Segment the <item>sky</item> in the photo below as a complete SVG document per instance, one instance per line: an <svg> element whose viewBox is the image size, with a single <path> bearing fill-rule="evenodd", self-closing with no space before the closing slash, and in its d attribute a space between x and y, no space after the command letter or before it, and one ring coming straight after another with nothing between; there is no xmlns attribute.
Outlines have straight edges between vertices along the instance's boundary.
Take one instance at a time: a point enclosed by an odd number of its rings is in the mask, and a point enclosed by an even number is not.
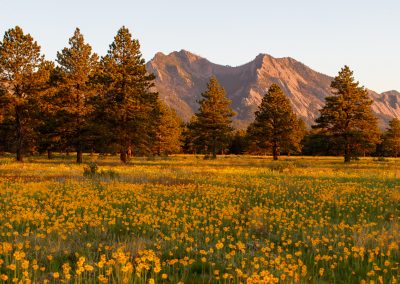
<svg viewBox="0 0 400 284"><path fill-rule="evenodd" d="M123 25L129 28L134 38L139 39L143 56L146 60L150 60L157 52L167 53L184 49L207 58L212 62L225 65L238 66L253 60L259 53L266 53L276 57L291 57L305 64L316 71L333 76L345 65L349 65L358 81L367 88L380 92L400 89L400 0L273 0L203 0L199 1L181 0L124 0L69 0L65 1L51 0L0 0L0 41L5 31L18 25L23 28L25 33L30 33L40 45L47 59L54 60L58 51L68 45L68 38L72 36L74 29L79 26L86 40L100 56L105 54L117 31Z"/></svg>

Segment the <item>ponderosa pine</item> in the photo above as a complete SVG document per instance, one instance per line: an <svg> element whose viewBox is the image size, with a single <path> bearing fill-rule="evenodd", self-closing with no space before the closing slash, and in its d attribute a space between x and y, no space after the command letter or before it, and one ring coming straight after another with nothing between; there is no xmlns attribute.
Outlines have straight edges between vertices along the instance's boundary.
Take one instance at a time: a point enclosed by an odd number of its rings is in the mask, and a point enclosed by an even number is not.
<svg viewBox="0 0 400 284"><path fill-rule="evenodd" d="M325 98L326 104L320 111L320 116L316 121L317 124L312 128L319 129L335 140L335 144L340 145L344 154L344 162L348 163L354 157L375 146L379 138L379 131L377 125L377 120L372 112L371 107L373 101L370 98L366 89L354 80L353 73L348 66L344 66L331 83L332 95Z"/></svg>
<svg viewBox="0 0 400 284"><path fill-rule="evenodd" d="M52 66L52 63L45 61L44 56L41 54L40 47L30 34L24 34L22 29L18 26L6 31L3 39L0 43L0 109L2 120L0 123L1 131L11 145L15 149L17 161L22 162L24 154L27 150L31 150L34 146L37 136L35 129L39 121L38 114L40 111L40 98L46 86Z"/></svg>
<svg viewBox="0 0 400 284"><path fill-rule="evenodd" d="M278 160L278 157L283 149L287 151L293 150L297 150L300 144L301 137L301 133L304 127L304 123L296 117L293 111L289 100L280 87L276 84L272 84L263 98L259 107L255 114L255 118L254 122L250 124L247 131L249 139L252 142L262 149L271 149L273 158L274 160Z"/></svg>
<svg viewBox="0 0 400 284"><path fill-rule="evenodd" d="M57 132L66 140L68 145L72 146L75 150L77 154L76 159L77 163L82 163L82 155L86 144L88 140L88 130L90 119L90 115L92 111L91 100L95 94L95 89L91 81L91 79L96 72L98 65L98 56L92 52L91 46L85 42L84 37L81 33L79 28L76 28L73 35L69 40L69 47L65 47L62 51L57 53L57 68L59 75L58 87L53 100L57 107L57 114L59 121L57 128Z"/></svg>
<svg viewBox="0 0 400 284"><path fill-rule="evenodd" d="M101 90L97 112L97 116L102 120L103 125L103 129L107 131L107 144L115 145L120 155L121 162L126 162L132 152L144 154L151 152L151 148L155 137L159 113L158 109L158 93L153 90L155 76L147 72L144 59L142 57L139 41L133 38L127 27L121 27L110 46L106 56L101 59L101 72L99 78Z"/></svg>
<svg viewBox="0 0 400 284"><path fill-rule="evenodd" d="M213 158L216 158L217 152L223 150L227 145L229 137L233 130L232 125L232 118L235 114L230 107L231 102L227 97L225 91L218 82L216 77L212 76L207 86L207 90L201 94L202 98L199 102L200 107L198 113L196 113L191 126L189 127L191 130L191 135L194 144L207 153L211 153Z"/></svg>

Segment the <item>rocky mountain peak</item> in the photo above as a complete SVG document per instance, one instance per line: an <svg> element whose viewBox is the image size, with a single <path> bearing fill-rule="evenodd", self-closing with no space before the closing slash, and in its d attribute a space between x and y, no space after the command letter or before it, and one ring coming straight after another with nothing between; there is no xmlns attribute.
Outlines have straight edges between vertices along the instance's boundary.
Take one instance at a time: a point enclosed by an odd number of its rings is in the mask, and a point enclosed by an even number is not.
<svg viewBox="0 0 400 284"><path fill-rule="evenodd" d="M242 65L234 67L223 65L215 64L200 56L182 49L166 55L159 51L147 65L148 71L156 74L156 86L162 99L175 110L184 120L188 121L198 108L197 102L205 88L210 76L216 76L232 101L232 106L237 115L234 119L237 127L246 127L253 119L255 111L262 98L272 83L279 84L289 98L295 112L310 126L319 115L319 110L323 107L325 97L331 94L330 83L333 78L315 71L298 61L290 57L276 58L270 55L261 53L256 56L254 60ZM386 126L388 121L394 117L400 117L400 93L396 91L391 91L380 94L370 91L371 98L375 101L372 107L378 117L382 128Z"/></svg>

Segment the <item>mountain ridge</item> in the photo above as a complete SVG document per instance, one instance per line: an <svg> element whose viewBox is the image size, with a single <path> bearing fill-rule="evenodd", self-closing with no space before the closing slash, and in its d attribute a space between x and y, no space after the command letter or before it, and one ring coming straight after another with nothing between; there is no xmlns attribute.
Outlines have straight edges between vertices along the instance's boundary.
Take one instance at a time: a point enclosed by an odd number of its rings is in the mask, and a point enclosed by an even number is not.
<svg viewBox="0 0 400 284"><path fill-rule="evenodd" d="M234 121L236 126L240 128L245 127L253 120L254 114L262 98L272 83L280 85L289 99L296 114L302 118L309 127L313 124L325 102L325 97L331 94L330 84L333 77L315 71L303 63L291 57L276 58L268 54L260 53L252 60L244 64L236 66L222 65L214 63L205 58L183 49L166 54L159 52L146 64L148 71L156 75L155 84L161 98L181 116L185 121L189 121L191 116L198 110L197 102L204 91L209 78L214 75L225 89L229 98L232 102L232 107L237 114ZM380 94L368 89L370 96L374 101L372 108L379 120L380 127L385 129L389 120L395 117L400 118L400 92L392 90Z"/></svg>

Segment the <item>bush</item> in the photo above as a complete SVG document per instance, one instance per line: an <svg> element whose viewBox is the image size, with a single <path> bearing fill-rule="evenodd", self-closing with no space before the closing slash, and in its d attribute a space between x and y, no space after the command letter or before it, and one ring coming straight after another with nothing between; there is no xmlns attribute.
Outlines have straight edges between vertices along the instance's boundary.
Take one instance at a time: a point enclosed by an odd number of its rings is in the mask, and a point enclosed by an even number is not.
<svg viewBox="0 0 400 284"><path fill-rule="evenodd" d="M104 170L98 171L99 167L98 166L95 162L90 162L87 167L84 168L84 173L82 174L86 177L91 178L108 178L112 180L118 179L119 178L119 174L116 172L110 169L105 171Z"/></svg>
<svg viewBox="0 0 400 284"><path fill-rule="evenodd" d="M92 162L88 163L88 165L89 166L84 168L84 173L82 174L86 177L92 177L98 174L98 166L95 162Z"/></svg>
<svg viewBox="0 0 400 284"><path fill-rule="evenodd" d="M387 159L385 157L381 156L378 157L373 159L373 161L380 162L387 162Z"/></svg>
<svg viewBox="0 0 400 284"><path fill-rule="evenodd" d="M289 162L281 161L280 162L276 162L272 164L268 165L268 168L272 171L276 171L280 173L287 172L292 172L295 168L296 170L296 166L293 162Z"/></svg>

